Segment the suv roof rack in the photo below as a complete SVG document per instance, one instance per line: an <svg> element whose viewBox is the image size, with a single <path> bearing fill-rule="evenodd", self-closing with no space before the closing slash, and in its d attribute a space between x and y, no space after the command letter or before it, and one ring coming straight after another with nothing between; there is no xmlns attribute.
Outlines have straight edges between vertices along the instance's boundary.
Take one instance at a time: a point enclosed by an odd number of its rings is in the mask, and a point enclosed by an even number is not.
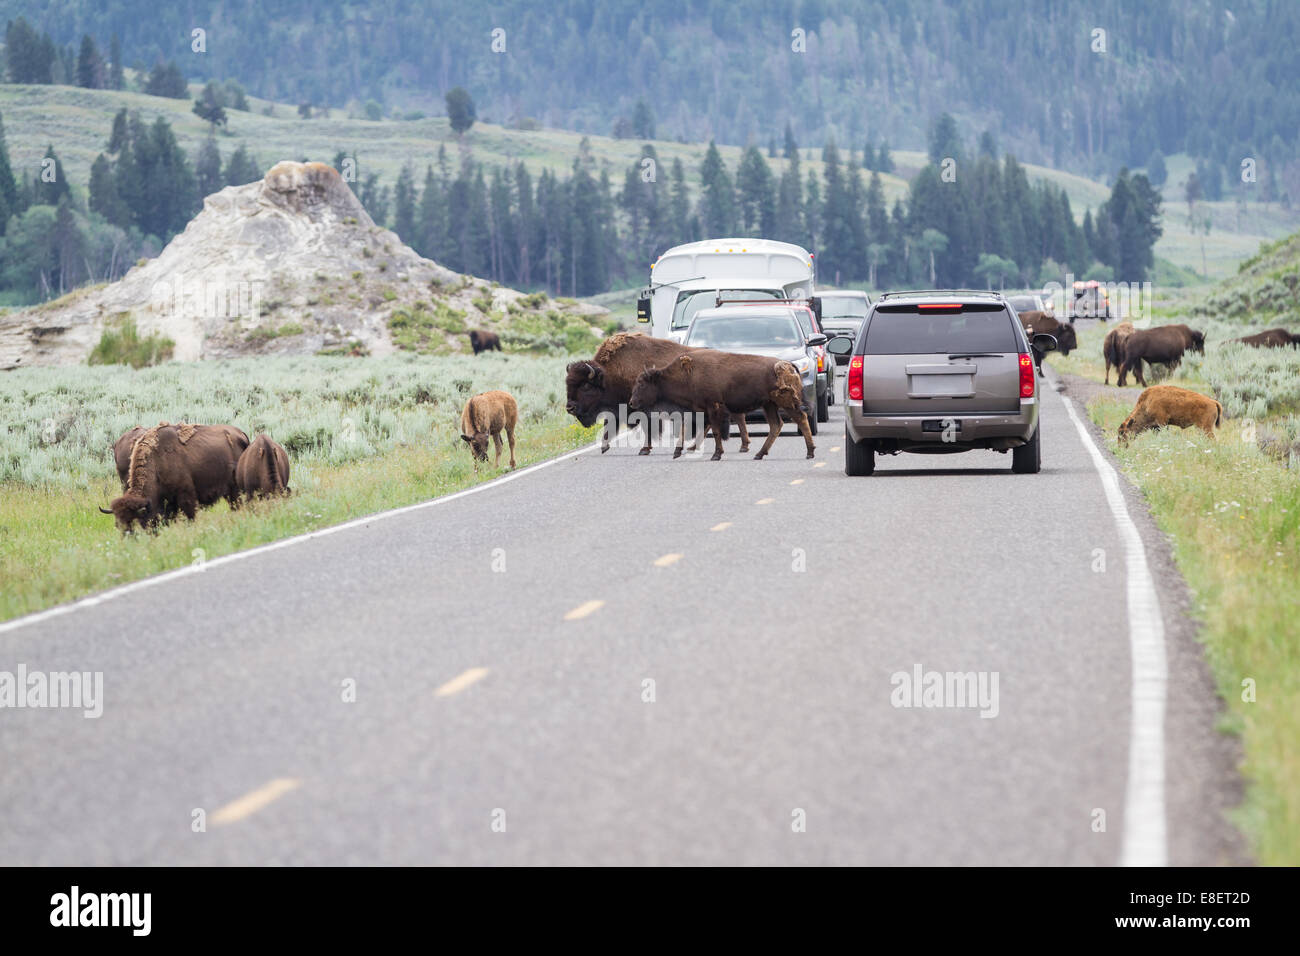
<svg viewBox="0 0 1300 956"><path fill-rule="evenodd" d="M748 299L727 299L717 298L715 307L720 307L726 305L779 305L795 305L803 307L810 307L810 299L806 298L796 299L789 298L756 300Z"/></svg>
<svg viewBox="0 0 1300 956"><path fill-rule="evenodd" d="M917 297L935 295L973 295L998 299L1004 299L1003 293L994 291L965 289L941 289L937 290L906 290L894 292L886 292L878 295L877 302L888 298Z"/></svg>

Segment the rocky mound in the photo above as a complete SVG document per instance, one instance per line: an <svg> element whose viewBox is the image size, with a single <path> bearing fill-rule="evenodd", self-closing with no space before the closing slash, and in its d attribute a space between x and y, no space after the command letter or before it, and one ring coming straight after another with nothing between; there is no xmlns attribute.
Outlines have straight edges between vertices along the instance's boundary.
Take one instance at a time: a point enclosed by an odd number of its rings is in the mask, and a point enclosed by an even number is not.
<svg viewBox="0 0 1300 956"><path fill-rule="evenodd" d="M336 170L322 163L280 162L258 183L226 188L206 198L203 209L155 259L142 261L115 284L77 290L51 303L0 317L0 369L84 362L106 329L133 320L139 335L161 334L174 342L174 358L187 361L262 353L309 354L324 351L387 354L399 346L430 351L468 350L464 327L495 328L509 317L534 313L566 327L581 318L583 328L605 310L577 305L562 306L538 294L529 296L454 272L416 254L392 232L376 225Z"/></svg>

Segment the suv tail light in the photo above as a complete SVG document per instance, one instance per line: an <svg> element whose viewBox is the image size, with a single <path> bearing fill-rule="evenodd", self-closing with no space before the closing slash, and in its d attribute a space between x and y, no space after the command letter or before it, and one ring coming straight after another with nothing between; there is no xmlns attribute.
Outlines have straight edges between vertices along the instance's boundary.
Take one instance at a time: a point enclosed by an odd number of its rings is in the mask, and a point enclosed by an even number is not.
<svg viewBox="0 0 1300 956"><path fill-rule="evenodd" d="M1035 391L1035 368L1032 356L1028 354L1019 354L1020 396L1026 398L1034 397Z"/></svg>
<svg viewBox="0 0 1300 956"><path fill-rule="evenodd" d="M858 401L863 400L863 356L853 356L849 364L847 388L848 399Z"/></svg>

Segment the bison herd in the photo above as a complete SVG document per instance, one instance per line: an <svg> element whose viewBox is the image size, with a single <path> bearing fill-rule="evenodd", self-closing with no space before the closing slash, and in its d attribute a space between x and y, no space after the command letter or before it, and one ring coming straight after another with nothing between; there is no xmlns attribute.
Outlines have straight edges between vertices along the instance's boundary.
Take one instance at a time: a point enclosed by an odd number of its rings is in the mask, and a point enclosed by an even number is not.
<svg viewBox="0 0 1300 956"><path fill-rule="evenodd" d="M289 494L289 460L284 448L263 433L251 442L243 430L230 425L163 424L150 428L138 426L124 434L111 446L123 493L100 511L113 516L122 532L132 531L136 524L151 530L181 514L193 521L199 506L206 507L225 497L232 509L238 508L241 498Z"/></svg>
<svg viewBox="0 0 1300 956"><path fill-rule="evenodd" d="M637 333L619 332L604 341L592 359L569 364L566 373L566 410L585 427L592 427L601 418L620 420L625 409L648 416L652 413L703 415L706 427L692 447L697 449L708 431L716 440L712 460L720 460L733 415L739 426L742 453L748 450L749 440L745 420L747 413L761 411L768 421L768 437L754 458L763 459L780 431L782 416L795 423L804 439L808 458L814 458L814 447L798 370L789 362L758 356L691 347ZM646 427L644 444L639 455L651 453L651 429ZM680 435L673 457L683 454L684 430ZM609 449L608 429L602 436L602 453Z"/></svg>
<svg viewBox="0 0 1300 956"><path fill-rule="evenodd" d="M1123 322L1107 332L1102 347L1105 368L1104 383L1108 384L1111 367L1117 369L1117 385L1123 387L1130 372L1144 388L1132 412L1119 427L1118 436L1122 445L1138 434L1149 429L1168 427L1198 427L1212 438L1223 417L1223 406L1216 400L1187 389L1165 385L1147 387L1142 364L1163 364L1172 370L1179 365L1187 350L1204 354L1205 334L1184 324L1172 324L1146 329L1138 329L1130 322ZM1300 336L1278 328L1227 341L1259 348L1276 348L1300 345Z"/></svg>

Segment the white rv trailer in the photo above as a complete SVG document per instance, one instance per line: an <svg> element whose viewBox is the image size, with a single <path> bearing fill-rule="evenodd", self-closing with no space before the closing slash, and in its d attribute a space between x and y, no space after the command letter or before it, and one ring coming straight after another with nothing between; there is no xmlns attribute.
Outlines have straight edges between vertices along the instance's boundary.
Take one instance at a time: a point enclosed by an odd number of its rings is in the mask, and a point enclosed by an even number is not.
<svg viewBox="0 0 1300 956"><path fill-rule="evenodd" d="M772 240L748 238L722 238L683 244L667 250L651 267L649 286L638 295L637 322L649 335L681 341L696 311L702 308L712 307L720 300L813 299L815 274L813 256L801 246ZM819 311L817 301L813 300L814 310Z"/></svg>

